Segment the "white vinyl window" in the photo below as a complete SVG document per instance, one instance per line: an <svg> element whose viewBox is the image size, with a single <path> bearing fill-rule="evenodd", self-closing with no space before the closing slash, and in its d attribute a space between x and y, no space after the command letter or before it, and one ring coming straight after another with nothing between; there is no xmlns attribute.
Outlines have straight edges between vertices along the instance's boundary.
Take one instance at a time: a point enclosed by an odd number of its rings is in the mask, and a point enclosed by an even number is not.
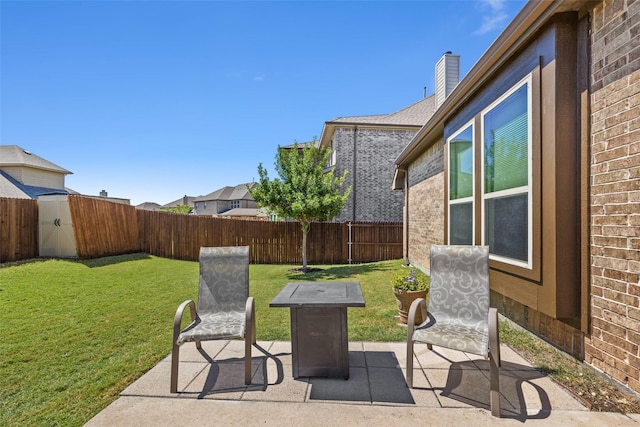
<svg viewBox="0 0 640 427"><path fill-rule="evenodd" d="M329 157L329 165L327 166L334 166L336 165L337 155L337 151L335 147L334 146L333 140L332 139L330 150L331 150L331 154Z"/></svg>
<svg viewBox="0 0 640 427"><path fill-rule="evenodd" d="M474 127L472 123L468 123L447 139L448 183L448 207L449 217L448 238L449 244L469 245L473 244L474 228L473 219L474 205L473 201L474 197Z"/></svg>
<svg viewBox="0 0 640 427"><path fill-rule="evenodd" d="M512 88L481 113L482 145L482 234L483 244L489 246L491 259L526 268L532 268L532 125L531 106L531 75Z"/></svg>

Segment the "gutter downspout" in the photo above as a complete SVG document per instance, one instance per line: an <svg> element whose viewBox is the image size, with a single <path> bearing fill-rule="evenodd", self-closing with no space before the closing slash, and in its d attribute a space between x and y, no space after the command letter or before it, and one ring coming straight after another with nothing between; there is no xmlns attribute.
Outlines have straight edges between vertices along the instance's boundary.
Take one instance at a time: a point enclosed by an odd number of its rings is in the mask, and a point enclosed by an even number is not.
<svg viewBox="0 0 640 427"><path fill-rule="evenodd" d="M352 210L352 221L356 222L356 194L357 196L356 186L357 182L356 177L357 155L357 132L358 128L357 125L354 125L353 138L353 163L352 167L353 173L352 171L353 176L352 181L352 193L353 197Z"/></svg>
<svg viewBox="0 0 640 427"><path fill-rule="evenodd" d="M403 184L404 190L403 220L403 257L404 263L407 267L409 264L409 244L408 240L409 236L409 231L408 227L409 221L409 188L408 169L399 166L398 170L404 172L404 180Z"/></svg>

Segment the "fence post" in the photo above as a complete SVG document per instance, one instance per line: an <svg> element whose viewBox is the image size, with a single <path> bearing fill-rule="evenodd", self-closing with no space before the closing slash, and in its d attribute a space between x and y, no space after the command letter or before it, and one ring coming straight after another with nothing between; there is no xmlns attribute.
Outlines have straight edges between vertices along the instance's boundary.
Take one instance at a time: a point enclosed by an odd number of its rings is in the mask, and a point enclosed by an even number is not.
<svg viewBox="0 0 640 427"><path fill-rule="evenodd" d="M352 228L351 230L352 225L349 221L347 225L348 229L348 264L352 264Z"/></svg>

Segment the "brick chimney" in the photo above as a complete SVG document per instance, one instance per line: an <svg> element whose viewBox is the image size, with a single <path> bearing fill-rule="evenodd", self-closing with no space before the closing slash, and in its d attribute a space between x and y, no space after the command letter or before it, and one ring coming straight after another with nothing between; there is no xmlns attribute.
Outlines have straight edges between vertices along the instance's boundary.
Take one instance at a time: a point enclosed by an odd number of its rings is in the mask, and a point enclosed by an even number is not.
<svg viewBox="0 0 640 427"><path fill-rule="evenodd" d="M460 55L454 55L450 50L442 55L442 58L436 63L435 84L436 85L435 96L436 108L439 108L458 83L460 79Z"/></svg>

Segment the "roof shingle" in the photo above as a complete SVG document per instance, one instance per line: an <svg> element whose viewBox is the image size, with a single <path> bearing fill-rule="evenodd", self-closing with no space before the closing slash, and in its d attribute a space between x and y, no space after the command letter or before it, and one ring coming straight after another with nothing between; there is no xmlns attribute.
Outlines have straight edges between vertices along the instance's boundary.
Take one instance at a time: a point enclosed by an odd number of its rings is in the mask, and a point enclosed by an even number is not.
<svg viewBox="0 0 640 427"><path fill-rule="evenodd" d="M331 121L333 123L355 123L385 125L404 125L423 126L433 114L435 110L435 95L430 95L400 110L390 114L344 117L339 117Z"/></svg>
<svg viewBox="0 0 640 427"><path fill-rule="evenodd" d="M66 174L71 174L71 172L16 145L0 145L0 166L26 166Z"/></svg>
<svg viewBox="0 0 640 427"><path fill-rule="evenodd" d="M58 194L63 195L70 194L66 190L43 187L26 185L21 183L2 170L0 170L0 196L4 197L37 199L38 196L48 194Z"/></svg>

